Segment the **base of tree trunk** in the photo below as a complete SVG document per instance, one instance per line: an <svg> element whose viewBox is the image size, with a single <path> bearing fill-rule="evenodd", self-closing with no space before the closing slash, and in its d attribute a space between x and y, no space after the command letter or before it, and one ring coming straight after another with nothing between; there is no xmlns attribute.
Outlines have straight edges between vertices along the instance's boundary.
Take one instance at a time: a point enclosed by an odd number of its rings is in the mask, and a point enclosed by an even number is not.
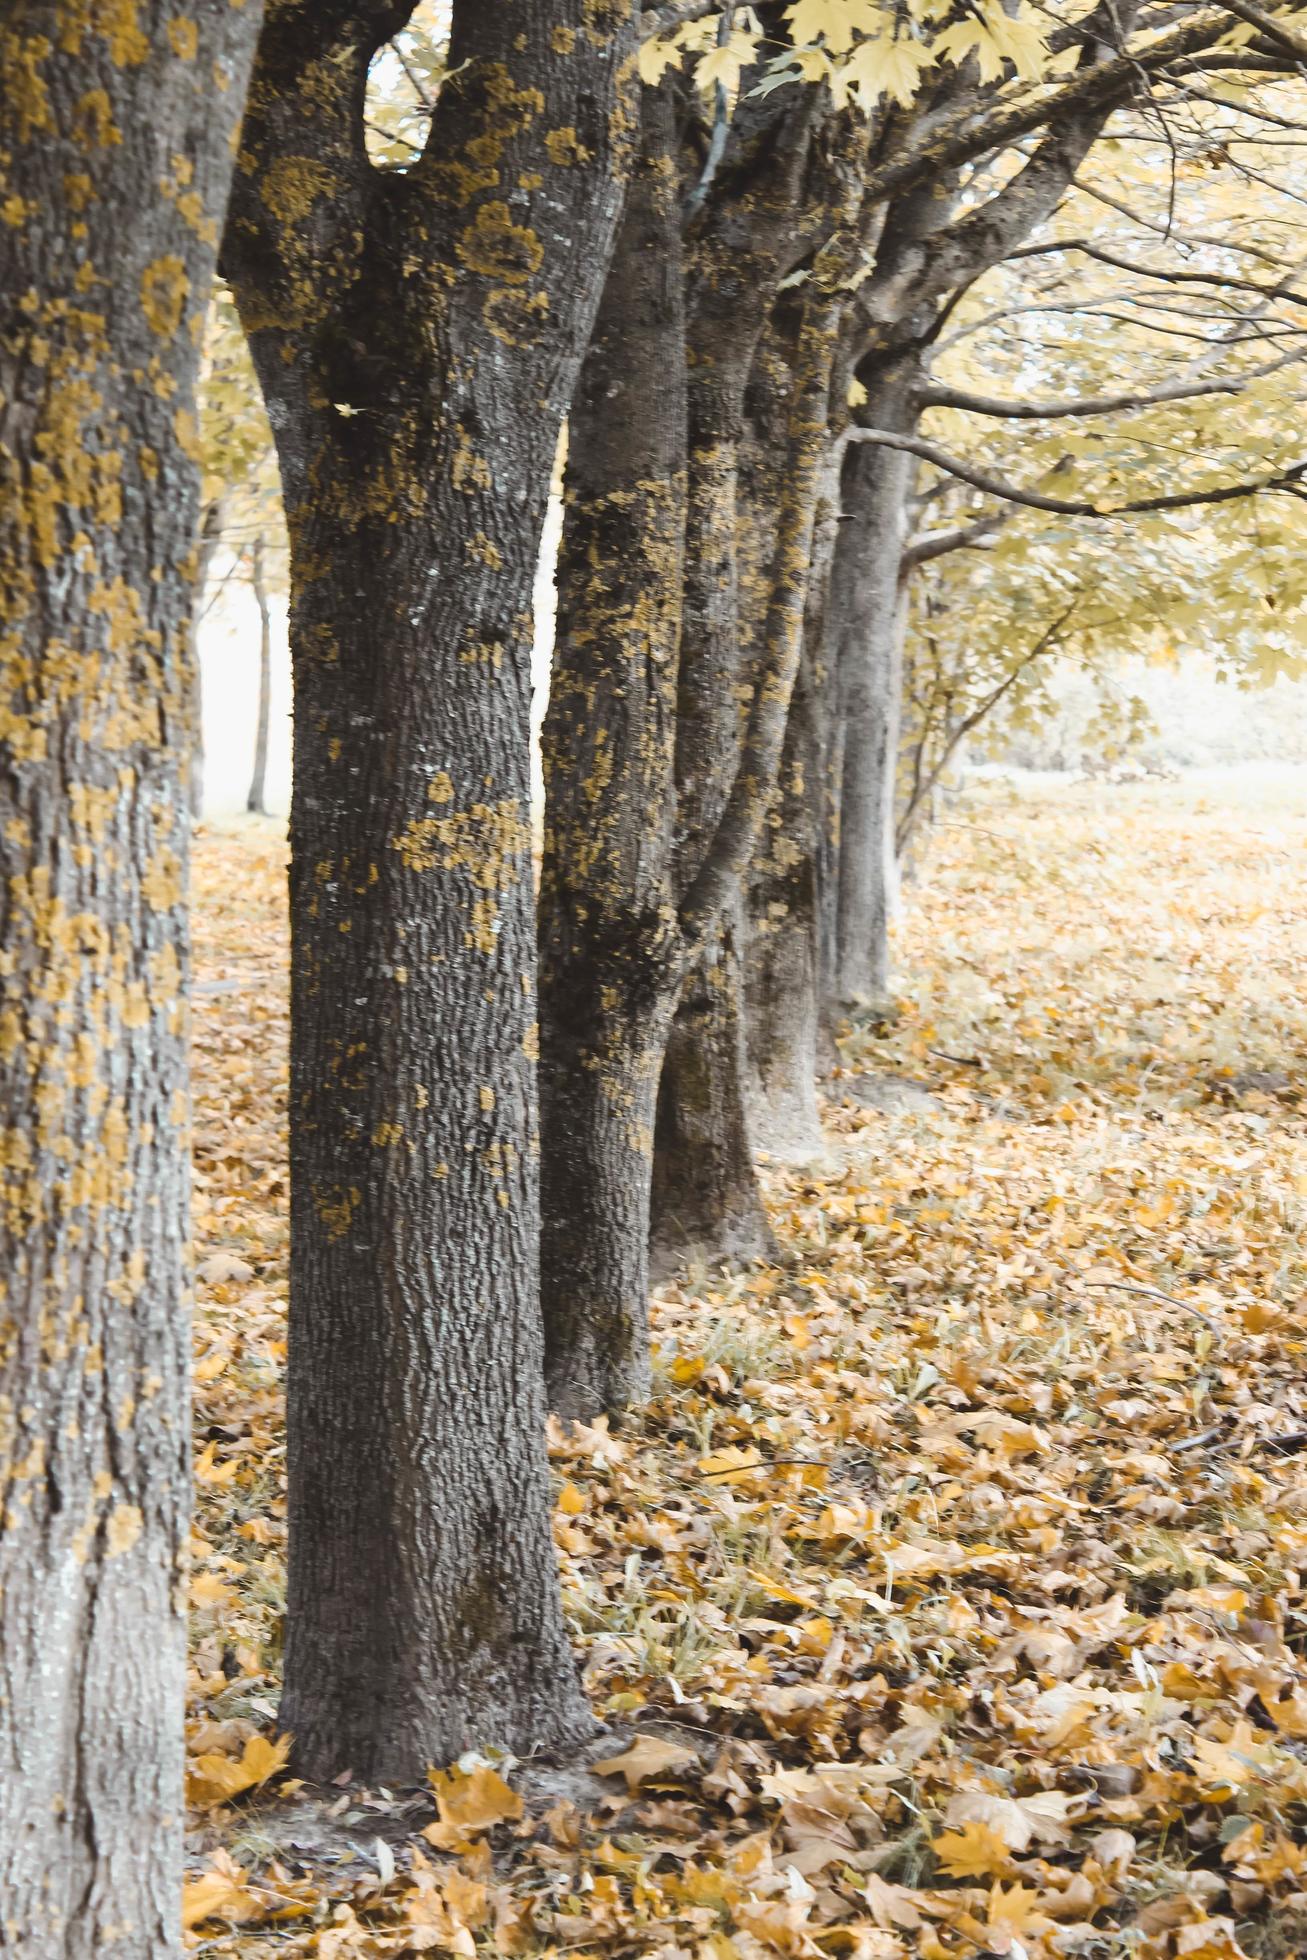
<svg viewBox="0 0 1307 1960"><path fill-rule="evenodd" d="M652 1273L662 1277L693 1256L713 1263L775 1256L776 1249L755 1169L745 1091L747 1075L739 961L734 926L727 929L710 955L687 979L667 1043L657 1102L650 1235Z"/></svg>

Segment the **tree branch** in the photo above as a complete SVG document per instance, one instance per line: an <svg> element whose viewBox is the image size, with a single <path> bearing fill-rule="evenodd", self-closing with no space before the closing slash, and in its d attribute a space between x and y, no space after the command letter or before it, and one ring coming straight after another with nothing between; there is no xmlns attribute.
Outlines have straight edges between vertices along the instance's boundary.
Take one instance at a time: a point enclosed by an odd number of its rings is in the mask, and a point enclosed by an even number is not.
<svg viewBox="0 0 1307 1960"><path fill-rule="evenodd" d="M1201 382L1177 382L1114 396L1071 398L1064 401L1008 401L972 393L930 380L917 393L921 407L948 407L1006 420L1038 420L1101 416L1212 395L1240 393L1248 382L1287 365L1281 359L1253 369L1245 376ZM1306 347L1301 358L1307 358Z"/></svg>
<svg viewBox="0 0 1307 1960"><path fill-rule="evenodd" d="M646 40L682 25L693 22L715 11L722 0L669 0L668 4L648 7L641 17L639 32L641 40Z"/></svg>
<svg viewBox="0 0 1307 1960"><path fill-rule="evenodd" d="M1188 493L1171 493L1109 506L1082 500L1062 499L1016 485L957 459L930 442L918 438L872 429L849 429L846 441L877 443L913 454L989 496L1058 515L1106 519L1220 503L1270 491L1284 491L1307 498L1307 460L1270 477Z"/></svg>
<svg viewBox="0 0 1307 1960"><path fill-rule="evenodd" d="M1300 33L1290 24L1267 12L1253 0L1220 0L1228 11L1255 27L1267 38L1293 55L1298 62L1307 64L1307 36Z"/></svg>
<svg viewBox="0 0 1307 1960"><path fill-rule="evenodd" d="M968 524L951 529L924 533L904 547L901 559L901 577L917 566L959 549L983 548L994 532L1010 521L1013 513L1010 508L989 513Z"/></svg>

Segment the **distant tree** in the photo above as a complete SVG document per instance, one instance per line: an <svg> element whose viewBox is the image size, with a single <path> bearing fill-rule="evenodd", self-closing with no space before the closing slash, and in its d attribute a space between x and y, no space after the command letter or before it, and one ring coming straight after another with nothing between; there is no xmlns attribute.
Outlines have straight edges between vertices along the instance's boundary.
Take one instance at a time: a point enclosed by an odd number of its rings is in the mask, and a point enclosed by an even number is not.
<svg viewBox="0 0 1307 1960"><path fill-rule="evenodd" d="M0 34L0 601L0 940L0 1104L3 1108L0 1339L0 1946L27 1960L155 1960L180 1949L184 1551L189 1505L186 932L188 649L200 489L195 395L201 333L260 8L150 0L118 9L12 0Z"/></svg>
<svg viewBox="0 0 1307 1960"><path fill-rule="evenodd" d="M242 315L277 442L291 543L290 637L295 695L292 817L291 1281L288 1395L290 1545L283 1719L305 1774L408 1779L476 1744L525 1748L573 1739L589 1725L562 1624L547 1500L538 1287L535 943L529 795L532 590L559 430L597 304L620 207L634 111L634 0L454 0L446 53L417 72L425 94L407 120L369 132L368 70L406 54L411 0L278 0L261 41L222 262Z"/></svg>

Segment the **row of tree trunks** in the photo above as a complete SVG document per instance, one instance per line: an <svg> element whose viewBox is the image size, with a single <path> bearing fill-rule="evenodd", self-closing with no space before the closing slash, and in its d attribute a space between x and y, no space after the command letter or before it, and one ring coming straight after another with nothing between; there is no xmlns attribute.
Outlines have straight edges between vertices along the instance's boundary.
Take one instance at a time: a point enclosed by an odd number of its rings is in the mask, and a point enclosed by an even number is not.
<svg viewBox="0 0 1307 1960"><path fill-rule="evenodd" d="M412 11L390 1L288 0L271 14L259 51L224 256L276 434L291 540L290 638L296 702L290 889L292 950L288 1624L282 1714L302 1774L410 1782L473 1745L527 1750L573 1743L592 1726L563 1631L547 1499L538 1279L537 996L528 790L532 589L558 435L596 310L619 216L635 105L632 0L455 1L448 61L460 83L441 96L422 157L403 173L378 172L366 157L361 116L369 61Z"/></svg>
<svg viewBox="0 0 1307 1960"><path fill-rule="evenodd" d="M0 234L0 769L3 1175L0 1258L0 1949L31 1960L150 1960L179 1951L189 1414L187 1016L187 754L192 702L189 650L200 486L195 433L199 343L260 9L145 1L119 13L30 3L7 7L0 45L0 136L6 203ZM187 197L161 198L157 181L185 161Z"/></svg>

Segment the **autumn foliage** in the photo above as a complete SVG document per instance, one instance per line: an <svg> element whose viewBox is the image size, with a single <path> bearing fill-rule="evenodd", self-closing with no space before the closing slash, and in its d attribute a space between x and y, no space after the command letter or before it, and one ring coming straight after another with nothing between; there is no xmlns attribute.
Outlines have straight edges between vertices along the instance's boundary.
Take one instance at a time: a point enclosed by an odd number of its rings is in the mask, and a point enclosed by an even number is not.
<svg viewBox="0 0 1307 1960"><path fill-rule="evenodd" d="M1276 793L1243 785L1079 786L1037 796L990 788L953 805L897 949L909 981L897 1022L847 1039L828 1095L823 1159L767 1179L781 1259L731 1276L693 1270L655 1300L656 1401L629 1427L552 1432L555 1520L568 1619L611 1742L571 1769L466 1758L418 1792L342 1787L323 1816L280 1772L274 1729L284 1522L280 1405L285 1277L282 843L271 831L211 833L200 846L198 1480L189 1745L197 1811L187 1915L206 1954L364 1956L432 1951L679 1957L1128 1954L1155 1960L1292 1954L1307 1936L1307 1700L1300 1574L1307 1563L1301 1221L1307 1183L1296 971L1305 923L1294 865L1307 835L1301 788Z"/></svg>

